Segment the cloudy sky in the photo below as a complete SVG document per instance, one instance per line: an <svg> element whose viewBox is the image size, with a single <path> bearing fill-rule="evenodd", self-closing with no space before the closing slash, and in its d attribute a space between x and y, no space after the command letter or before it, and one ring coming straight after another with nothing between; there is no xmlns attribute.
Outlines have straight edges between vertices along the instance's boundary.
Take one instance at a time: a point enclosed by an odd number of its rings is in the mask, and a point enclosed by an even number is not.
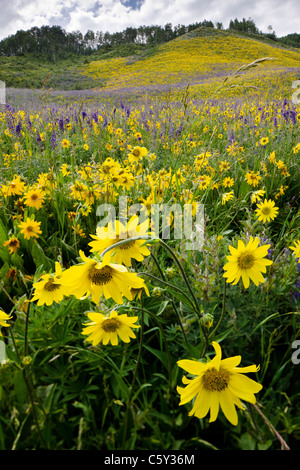
<svg viewBox="0 0 300 470"><path fill-rule="evenodd" d="M183 0L47 0L0 0L0 40L14 33L18 30L27 30L34 26L51 25L59 25L68 32L79 30L84 34L89 30L107 32L113 32L122 31L128 27L137 27L143 25L159 25L163 26L167 23L187 25L205 20L216 22L222 22L225 28L228 27L230 19L252 18L260 31L267 32L270 24L278 37L295 32L300 33L300 0Z"/></svg>

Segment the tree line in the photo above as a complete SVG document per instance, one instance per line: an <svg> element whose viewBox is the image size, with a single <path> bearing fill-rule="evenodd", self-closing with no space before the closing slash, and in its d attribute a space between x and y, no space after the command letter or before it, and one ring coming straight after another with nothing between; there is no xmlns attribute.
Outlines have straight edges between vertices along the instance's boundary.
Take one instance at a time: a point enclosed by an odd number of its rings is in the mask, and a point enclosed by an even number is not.
<svg viewBox="0 0 300 470"><path fill-rule="evenodd" d="M113 33L88 30L84 36L80 31L67 32L60 26L51 26L33 27L27 31L19 30L16 34L8 36L0 42L0 55L10 56L23 55L31 53L43 56L47 60L55 62L59 59L66 58L74 54L78 55L88 55L97 50L101 50L106 51L117 46L127 44L155 45L170 41L189 32L201 27L224 29L223 25L220 21L215 24L211 21L207 20L203 20L186 26L179 24L173 27L171 23L168 23L164 26L151 26L129 27L122 31ZM277 40L276 35L271 26L268 27L268 33L264 33L260 32L251 18L247 19L243 18L242 20L235 19L230 21L228 30L242 31L249 34L260 34L271 38ZM296 47L300 47L299 35L296 34L291 38L286 39Z"/></svg>
<svg viewBox="0 0 300 470"><path fill-rule="evenodd" d="M0 55L10 56L21 55L32 53L42 55L48 60L56 61L58 59L67 57L73 54L89 55L96 50L110 48L124 44L140 44L151 45L164 43L176 38L202 26L207 27L214 27L212 22L206 20L186 26L180 24L174 27L169 22L164 26L153 26L127 27L124 31L112 33L88 30L84 36L80 31L67 32L60 26L51 26L33 27L27 31L19 30L16 34L8 36L0 42Z"/></svg>

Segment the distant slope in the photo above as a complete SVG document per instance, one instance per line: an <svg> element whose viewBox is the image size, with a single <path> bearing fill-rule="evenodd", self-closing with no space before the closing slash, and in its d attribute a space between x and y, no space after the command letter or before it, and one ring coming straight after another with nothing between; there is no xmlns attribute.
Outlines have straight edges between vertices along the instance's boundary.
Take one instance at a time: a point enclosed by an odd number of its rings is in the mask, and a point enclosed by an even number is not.
<svg viewBox="0 0 300 470"><path fill-rule="evenodd" d="M26 87L41 88L45 79L49 73L45 86L60 90L73 90L96 88L109 92L127 91L131 92L155 89L162 90L171 86L179 89L188 84L201 86L213 82L218 83L239 67L262 57L271 57L275 60L265 62L250 72L251 78L266 77L278 77L282 74L298 73L300 69L300 49L295 49L264 38L249 37L245 34L226 30L219 30L212 28L199 28L178 38L163 44L154 46L132 47L120 46L106 55L97 51L86 58L82 56L75 56L66 60L51 64L39 60L30 54L20 57L0 57L0 80L4 81L7 87Z"/></svg>
<svg viewBox="0 0 300 470"><path fill-rule="evenodd" d="M114 58L106 60L92 61L82 67L82 73L100 81L105 84L105 88L111 90L149 87L154 84L158 87L171 84L175 85L204 82L213 77L223 77L240 66L264 57L270 57L275 59L264 63L260 66L260 70L281 70L292 69L300 67L300 50L293 49L267 44L256 39L251 39L231 32L206 28L201 28L174 40L159 46L149 55L138 55L127 58Z"/></svg>

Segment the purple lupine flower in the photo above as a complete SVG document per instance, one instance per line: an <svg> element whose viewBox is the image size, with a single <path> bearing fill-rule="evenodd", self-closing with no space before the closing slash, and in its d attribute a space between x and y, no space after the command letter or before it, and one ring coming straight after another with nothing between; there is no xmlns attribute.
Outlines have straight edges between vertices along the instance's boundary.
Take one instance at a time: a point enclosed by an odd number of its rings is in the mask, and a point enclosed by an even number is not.
<svg viewBox="0 0 300 470"><path fill-rule="evenodd" d="M50 141L51 143L51 147L52 145L53 151L55 149L57 145L56 140L56 136L55 132L52 132Z"/></svg>
<svg viewBox="0 0 300 470"><path fill-rule="evenodd" d="M15 129L15 133L18 135L20 134L22 127L21 122L19 122L16 127Z"/></svg>
<svg viewBox="0 0 300 470"><path fill-rule="evenodd" d="M294 299L299 299L300 297L300 280L299 280L295 282L294 288L297 290L295 290L293 295Z"/></svg>
<svg viewBox="0 0 300 470"><path fill-rule="evenodd" d="M297 120L296 116L297 116L296 112L293 110L290 111L290 116L293 123L294 124L296 124Z"/></svg>
<svg viewBox="0 0 300 470"><path fill-rule="evenodd" d="M6 102L5 106L7 110L14 114L14 110L15 112L14 108L13 108L7 103Z"/></svg>
<svg viewBox="0 0 300 470"><path fill-rule="evenodd" d="M183 129L183 125L181 124L179 128L178 128L176 132L176 136L182 135L181 134Z"/></svg>
<svg viewBox="0 0 300 470"><path fill-rule="evenodd" d="M288 116L289 112L287 111L283 113L282 114L286 122L288 121Z"/></svg>

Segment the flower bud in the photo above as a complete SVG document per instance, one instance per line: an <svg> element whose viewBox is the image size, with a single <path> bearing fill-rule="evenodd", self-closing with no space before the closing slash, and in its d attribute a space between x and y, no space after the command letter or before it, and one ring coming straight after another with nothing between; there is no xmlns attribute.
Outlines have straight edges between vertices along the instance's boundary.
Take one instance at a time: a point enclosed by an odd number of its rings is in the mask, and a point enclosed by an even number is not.
<svg viewBox="0 0 300 470"><path fill-rule="evenodd" d="M213 320L214 318L212 314L208 313L205 313L200 320L201 325L205 326L207 328L211 328L213 324Z"/></svg>

